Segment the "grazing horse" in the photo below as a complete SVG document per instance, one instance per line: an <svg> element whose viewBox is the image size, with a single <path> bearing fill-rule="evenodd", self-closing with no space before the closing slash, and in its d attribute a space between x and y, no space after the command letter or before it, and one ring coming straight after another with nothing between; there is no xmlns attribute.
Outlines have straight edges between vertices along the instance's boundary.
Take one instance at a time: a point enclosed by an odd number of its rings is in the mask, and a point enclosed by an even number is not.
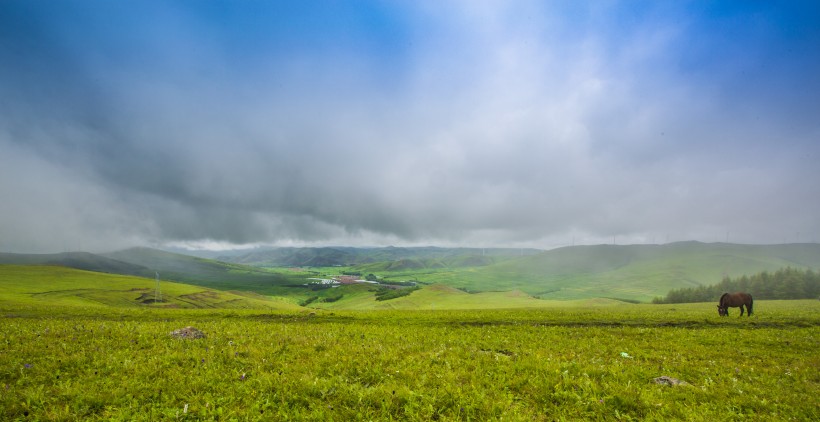
<svg viewBox="0 0 820 422"><path fill-rule="evenodd" d="M718 310L720 316L728 316L728 307L740 307L740 316L743 316L744 310L744 306L748 316L751 316L753 308L753 299L750 294L742 292L738 292L734 293L724 293L721 297L717 306Z"/></svg>

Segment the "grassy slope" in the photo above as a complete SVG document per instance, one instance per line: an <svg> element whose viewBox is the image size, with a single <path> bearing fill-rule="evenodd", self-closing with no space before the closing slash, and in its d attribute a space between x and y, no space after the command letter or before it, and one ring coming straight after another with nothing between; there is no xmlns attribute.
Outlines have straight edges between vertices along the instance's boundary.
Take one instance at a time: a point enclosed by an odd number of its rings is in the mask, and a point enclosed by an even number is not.
<svg viewBox="0 0 820 422"><path fill-rule="evenodd" d="M54 265L90 271L117 274L142 276L147 277L153 276L154 272L143 266L129 263L106 257L85 252L64 252L66 253L48 254L26 254L0 253L0 264L35 265Z"/></svg>
<svg viewBox="0 0 820 422"><path fill-rule="evenodd" d="M227 292L172 282L161 282L163 302L147 305L154 298L155 280L130 276L106 274L55 266L0 265L0 303L10 304L103 306L130 307L138 306L196 308L254 308L299 309L296 305L280 300L273 300L259 295L243 293Z"/></svg>
<svg viewBox="0 0 820 422"><path fill-rule="evenodd" d="M282 273L273 272L260 268L237 264L233 264L146 248L134 248L103 255L109 258L148 268L159 273L161 278L223 290L239 290L252 291L263 294L267 294L278 286L295 283L300 284L304 282L301 276L290 277Z"/></svg>
<svg viewBox="0 0 820 422"><path fill-rule="evenodd" d="M538 299L518 290L502 292L487 292L472 294L444 285L437 284L423 287L407 296L385 301L377 301L369 287L361 286L354 286L343 288L344 295L341 300L329 303L318 302L310 305L323 309L374 310L427 310L446 309L450 310L539 308L614 304L623 302L607 299L586 299L565 301L545 300Z"/></svg>
<svg viewBox="0 0 820 422"><path fill-rule="evenodd" d="M54 254L16 254L0 253L0 264L35 265L55 265L84 270L115 274L132 275L153 278L158 271L162 280L169 280L224 290L242 290L268 294L278 286L303 283L303 276L296 274L283 274L260 268L211 260L146 248L133 248L125 250L101 255L81 252Z"/></svg>
<svg viewBox="0 0 820 422"><path fill-rule="evenodd" d="M657 296L663 296L671 289L719 282L725 276L736 276L774 270L788 266L799 268L820 268L820 244L806 244L760 246L685 242L661 246L649 245L618 246L604 245L563 248L528 257L505 261L491 266L420 272L416 275L419 280L444 284L473 291L504 291L519 290L544 299L564 300L606 297L648 301ZM409 277L411 273L403 272L392 276Z"/></svg>

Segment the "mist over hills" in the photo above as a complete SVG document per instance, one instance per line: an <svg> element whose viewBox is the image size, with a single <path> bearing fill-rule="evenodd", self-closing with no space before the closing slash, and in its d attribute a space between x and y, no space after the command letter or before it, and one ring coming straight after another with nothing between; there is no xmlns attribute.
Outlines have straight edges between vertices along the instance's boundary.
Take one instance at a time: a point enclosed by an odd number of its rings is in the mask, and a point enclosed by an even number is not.
<svg viewBox="0 0 820 422"><path fill-rule="evenodd" d="M291 279L282 274L274 273L256 267L225 262L143 247L137 247L105 254L101 256L148 268L160 273L161 278L208 287L222 289L237 289L267 293L271 288L292 283Z"/></svg>
<svg viewBox="0 0 820 422"><path fill-rule="evenodd" d="M468 256L503 257L525 256L534 255L543 251L537 249L527 248L514 249L510 248L446 248L429 246L431 247L297 247L263 248L240 253L218 255L215 259L226 262L258 266L278 267L282 266L309 267L349 266L381 262L391 262L405 260L437 260Z"/></svg>
<svg viewBox="0 0 820 422"><path fill-rule="evenodd" d="M104 256L85 252L66 252L54 254L28 254L0 253L0 264L35 265L41 265L60 266L77 269L96 272L140 276L144 277L153 276L154 272L149 268L145 266L127 262Z"/></svg>
<svg viewBox="0 0 820 422"><path fill-rule="evenodd" d="M689 241L658 245L589 245L565 247L547 251L520 261L532 273L570 274L597 273L618 270L633 265L654 262L681 268L687 266L694 267L713 263L724 268L728 273L742 267L744 262L749 263L755 261L783 266L814 267L820 264L820 244L747 245L723 243L705 243Z"/></svg>
<svg viewBox="0 0 820 422"><path fill-rule="evenodd" d="M221 260L204 258L149 248L132 248L100 255L80 252L37 255L0 253L0 264L54 265L99 272L139 276L153 278L158 271L161 278L215 289L251 291L271 295L303 294L290 287L305 285L309 271L285 271L280 267L343 267L345 271L373 274L388 281L416 280L426 284L446 285L470 293L516 291L542 299L567 300L602 297L645 302L679 288L716 284L724 277L735 277L783 268L820 269L820 244L745 245L721 243L680 242L662 245L607 245L573 246L544 251L531 249L414 247L361 248L349 247L296 248L273 248L245 251L215 252Z"/></svg>
<svg viewBox="0 0 820 422"><path fill-rule="evenodd" d="M645 301L676 288L716 284L724 277L735 277L788 267L806 269L820 269L820 244L747 245L720 243L680 242L662 245L602 245L566 247L544 252L538 255L488 266L486 271L476 274L464 287L482 291L493 285L502 290L518 289L541 298L566 300L590 297L611 297Z"/></svg>

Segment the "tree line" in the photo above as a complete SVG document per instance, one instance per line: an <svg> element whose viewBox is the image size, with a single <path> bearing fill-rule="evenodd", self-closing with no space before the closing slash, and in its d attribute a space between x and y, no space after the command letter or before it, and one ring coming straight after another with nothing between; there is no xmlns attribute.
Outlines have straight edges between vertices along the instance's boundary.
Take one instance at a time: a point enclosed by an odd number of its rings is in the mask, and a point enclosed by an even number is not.
<svg viewBox="0 0 820 422"><path fill-rule="evenodd" d="M672 290L664 297L656 297L652 302L657 304L670 303L683 303L717 301L722 294L728 292L742 291L750 293L755 299L813 299L820 298L820 274L809 269L803 270L788 267L771 273L766 271L750 276L745 275L735 278L724 277L720 283L714 285Z"/></svg>

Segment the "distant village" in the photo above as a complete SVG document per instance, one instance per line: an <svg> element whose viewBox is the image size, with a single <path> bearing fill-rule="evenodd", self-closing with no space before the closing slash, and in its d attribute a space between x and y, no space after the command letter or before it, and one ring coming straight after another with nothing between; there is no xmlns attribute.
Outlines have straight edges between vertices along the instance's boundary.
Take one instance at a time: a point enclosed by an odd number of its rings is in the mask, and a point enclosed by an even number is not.
<svg viewBox="0 0 820 422"><path fill-rule="evenodd" d="M415 286L417 283L413 281L396 283L381 283L374 277L367 277L367 279L363 279L358 276L348 275L341 275L339 276L333 276L329 278L310 278L307 280L312 280L310 283L306 283L307 286L314 285L323 285L333 287L337 287L343 285L364 284L362 283L378 285L391 288L399 288L403 286Z"/></svg>

